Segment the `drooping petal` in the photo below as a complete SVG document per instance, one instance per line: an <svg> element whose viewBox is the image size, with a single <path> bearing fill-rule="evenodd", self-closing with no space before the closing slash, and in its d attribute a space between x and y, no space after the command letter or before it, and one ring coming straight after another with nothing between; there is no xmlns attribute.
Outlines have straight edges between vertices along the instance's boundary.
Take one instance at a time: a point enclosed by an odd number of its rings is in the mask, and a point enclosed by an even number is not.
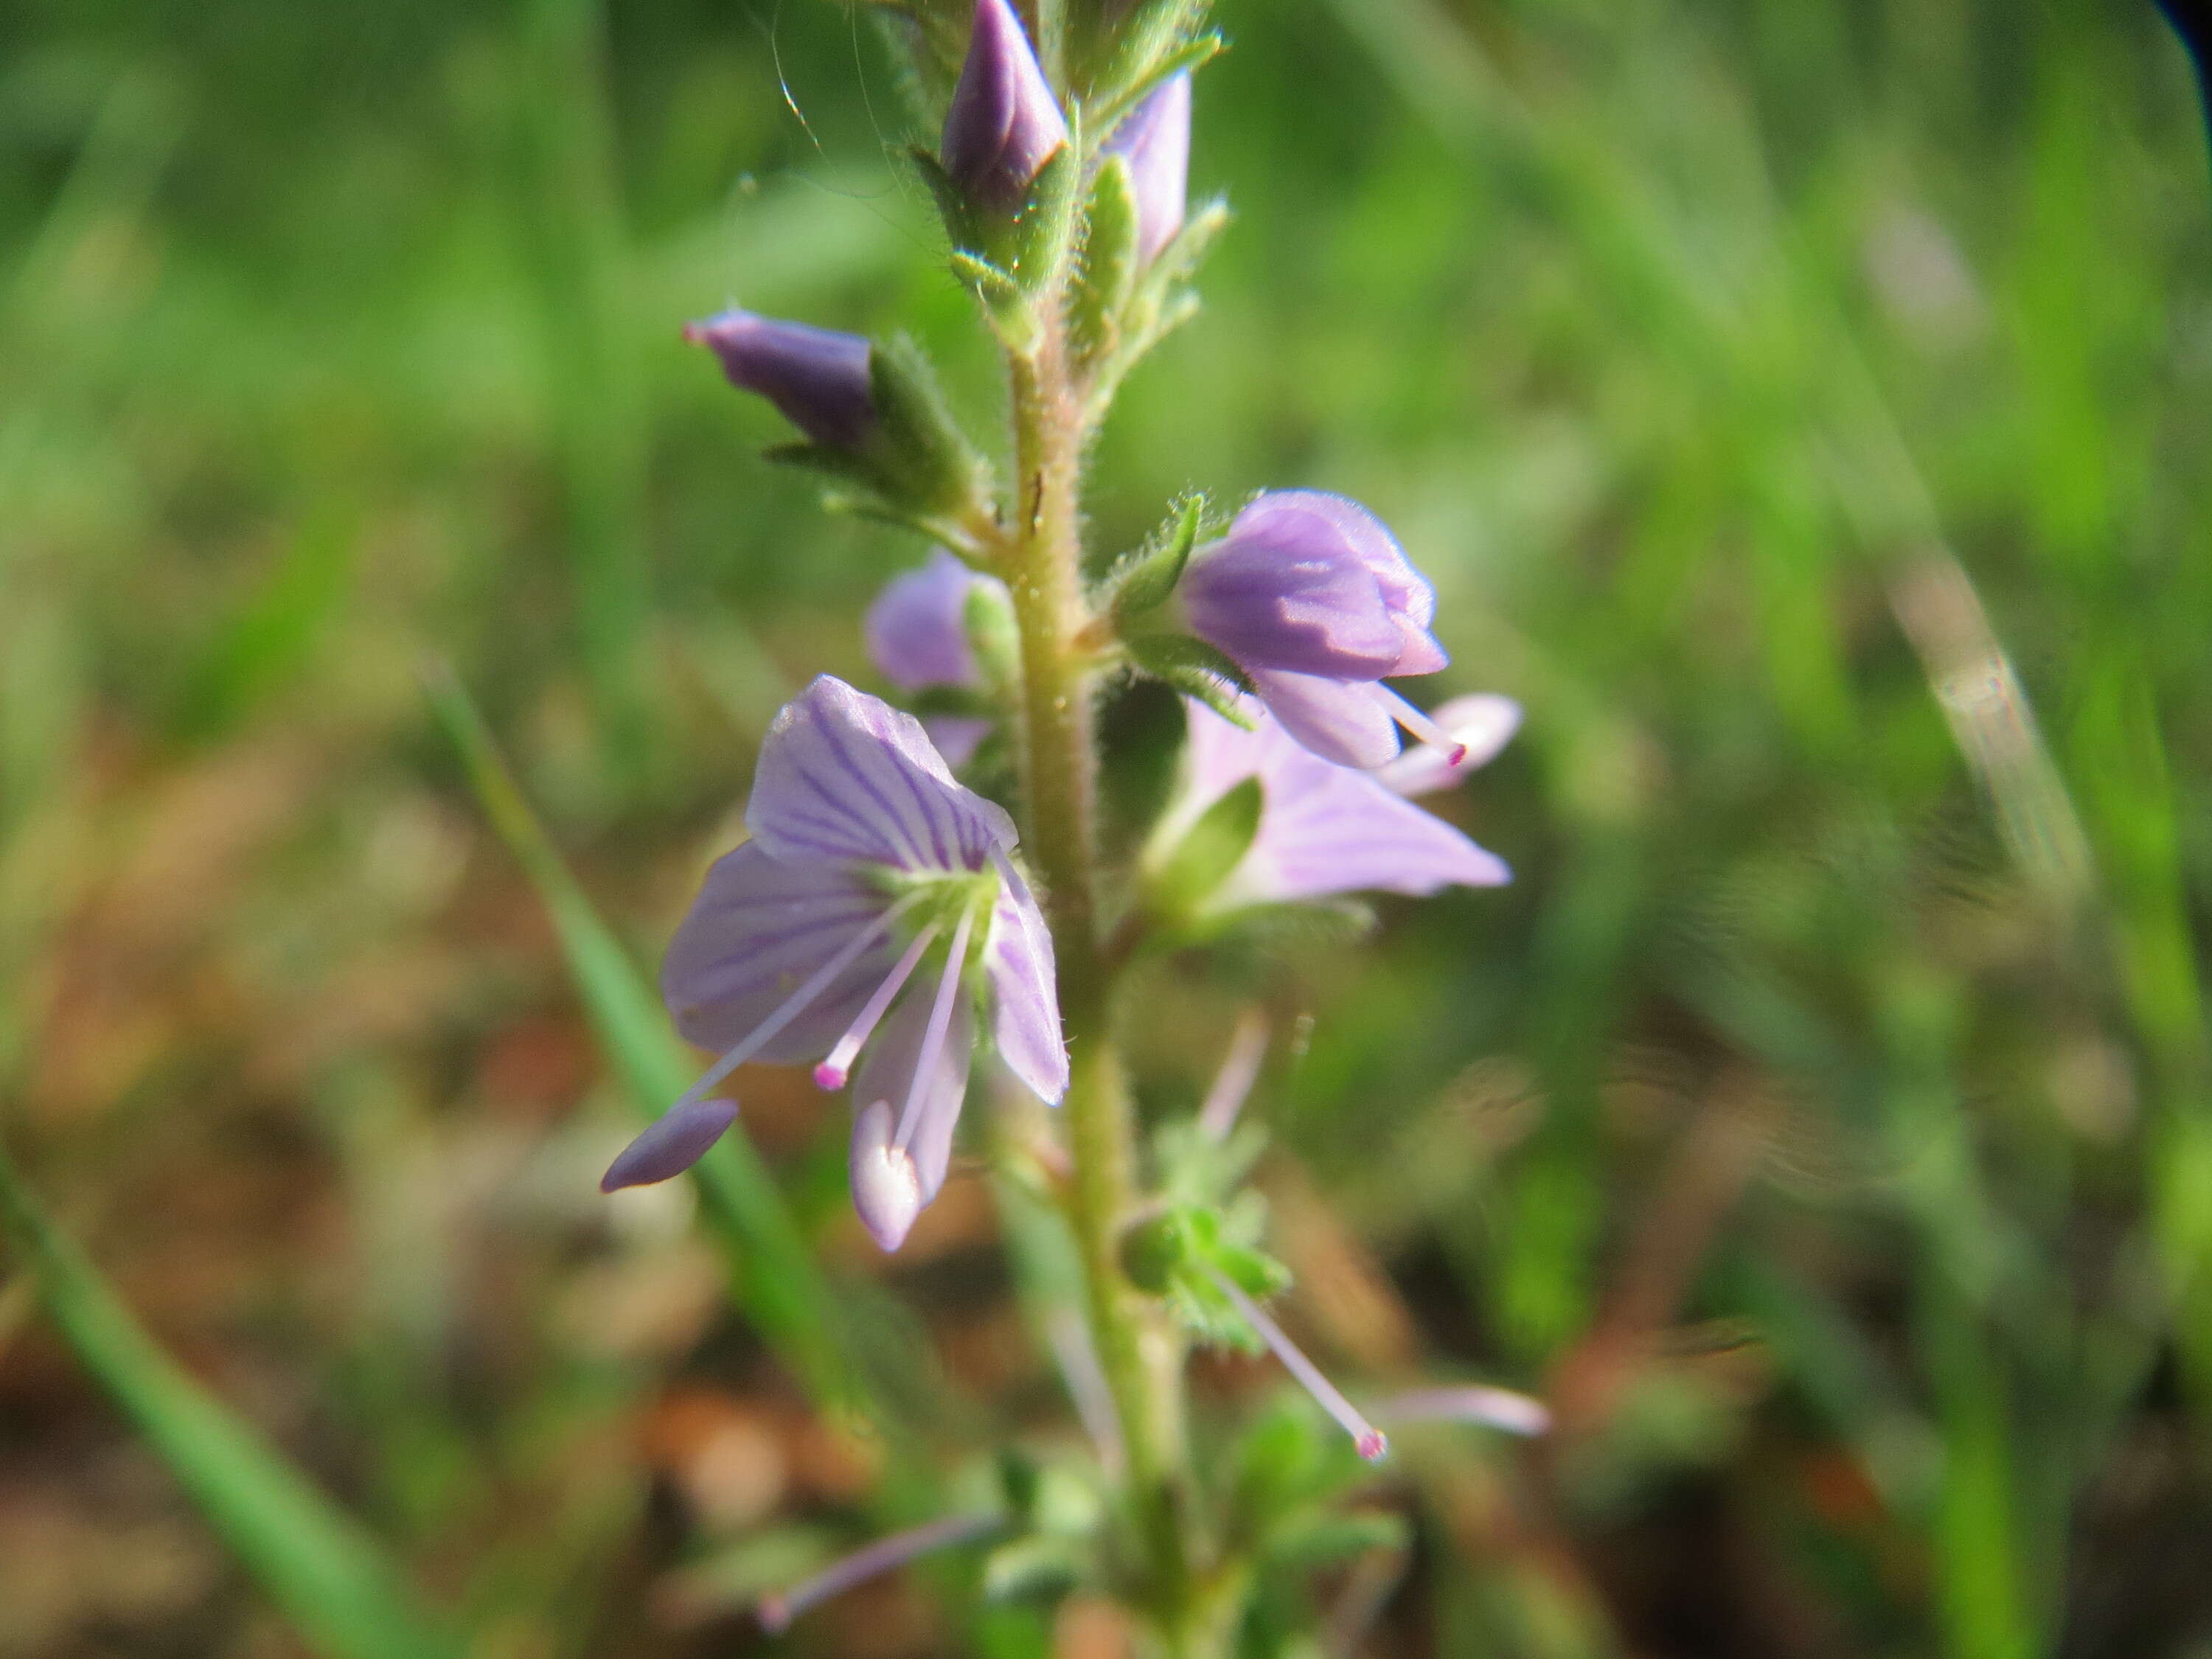
<svg viewBox="0 0 2212 1659"><path fill-rule="evenodd" d="M1223 904L1297 901L1360 891L1385 891L1425 896L1449 885L1492 886L1510 879L1505 865L1458 830L1389 791L1367 773L1323 761L1264 714L1255 710L1255 730L1245 732L1201 705L1189 702L1188 779L1179 813L1190 817L1248 776L1259 779L1262 793L1261 817L1254 843L1221 890Z"/></svg>
<svg viewBox="0 0 2212 1659"><path fill-rule="evenodd" d="M963 991L956 994L946 1033L917 1103L915 1124L905 1132L904 1149L913 1160L921 1206L933 1201L942 1188L948 1170L952 1142L969 1079L975 1039L974 1018L969 997ZM880 1100L898 1109L908 1097L924 1054L933 1000L927 988L918 985L908 990L868 1048L854 1079L853 1100L872 1105Z"/></svg>
<svg viewBox="0 0 2212 1659"><path fill-rule="evenodd" d="M979 872L994 848L1012 846L1015 827L1003 809L958 784L915 719L825 674L779 713L763 744L746 818L757 840L781 862L876 865L909 872Z"/></svg>
<svg viewBox="0 0 2212 1659"><path fill-rule="evenodd" d="M1317 757L1341 767L1369 769L1384 765L1400 753L1400 738L1391 702L1376 695L1373 684L1256 669L1251 678L1261 702L1285 729Z"/></svg>
<svg viewBox="0 0 2212 1659"><path fill-rule="evenodd" d="M994 1000L993 1036L1000 1057L1016 1077L1047 1103L1056 1103L1065 1093L1069 1076L1067 1055L1058 1005L1054 946L1042 908L1018 867L1001 854L996 860L1001 882L985 945L985 967Z"/></svg>
<svg viewBox="0 0 2212 1659"><path fill-rule="evenodd" d="M601 1179L601 1190L606 1193L668 1180L695 1165L739 1115L735 1101L714 1098L681 1103L635 1139L613 1162Z"/></svg>
<svg viewBox="0 0 2212 1659"><path fill-rule="evenodd" d="M662 966L661 992L678 1029L687 1040L703 1048L726 1050L756 1028L860 933L879 921L891 902L881 892L842 866L779 861L757 841L746 842L714 863L670 945ZM786 1063L819 1056L837 1039L896 957L899 942L888 935L863 953L758 1053L759 1059Z"/></svg>
<svg viewBox="0 0 2212 1659"><path fill-rule="evenodd" d="M900 1247L923 1206L919 1177L915 1161L906 1151L892 1145L895 1123L894 1108L887 1099L878 1099L856 1111L849 1163L850 1188L857 1216L880 1249L889 1253Z"/></svg>
<svg viewBox="0 0 2212 1659"><path fill-rule="evenodd" d="M1448 701L1433 711L1431 719L1455 742L1465 747L1455 761L1449 751L1433 744L1419 745L1406 750L1376 773L1376 781L1401 796L1415 797L1452 787L1496 757L1519 728L1523 710L1513 699L1492 694L1474 694Z"/></svg>
<svg viewBox="0 0 2212 1659"><path fill-rule="evenodd" d="M885 586L864 617L863 633L870 659L890 683L908 694L933 686L972 686L981 680L965 623L969 592L975 584L987 580L951 554L940 549L921 568L900 574Z"/></svg>

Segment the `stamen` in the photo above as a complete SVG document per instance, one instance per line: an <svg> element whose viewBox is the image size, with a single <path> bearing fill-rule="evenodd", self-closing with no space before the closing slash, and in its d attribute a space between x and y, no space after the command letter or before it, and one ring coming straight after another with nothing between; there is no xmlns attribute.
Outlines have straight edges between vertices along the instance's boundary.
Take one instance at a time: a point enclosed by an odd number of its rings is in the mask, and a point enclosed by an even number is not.
<svg viewBox="0 0 2212 1659"><path fill-rule="evenodd" d="M920 961L925 951L940 930L938 924L932 924L918 934L843 1036L813 1073L817 1087L828 1091L842 1088L849 1079L850 1066Z"/></svg>
<svg viewBox="0 0 2212 1659"><path fill-rule="evenodd" d="M1212 1280L1265 1341L1280 1362L1353 1439L1358 1454L1368 1462L1378 1462L1387 1454L1387 1437L1351 1404L1334 1383L1295 1346L1273 1319L1242 1289L1217 1267L1207 1263L1206 1271Z"/></svg>
<svg viewBox="0 0 2212 1659"><path fill-rule="evenodd" d="M1531 1437L1547 1432L1552 1425L1552 1413L1542 1401L1517 1392L1489 1386L1470 1385L1414 1390L1394 1397L1376 1406L1376 1416L1392 1421L1450 1421L1480 1425Z"/></svg>
<svg viewBox="0 0 2212 1659"><path fill-rule="evenodd" d="M921 1116L920 1109L943 1049L963 969L967 947L973 928L974 909L963 908L957 924L893 1143L899 1151L907 1150Z"/></svg>
<svg viewBox="0 0 2212 1659"><path fill-rule="evenodd" d="M818 1604L925 1554L964 1543L995 1531L1003 1524L1003 1517L995 1514L947 1517L888 1536L848 1556L786 1591L762 1595L755 1608L761 1628L769 1635L781 1635L799 1615Z"/></svg>
<svg viewBox="0 0 2212 1659"><path fill-rule="evenodd" d="M1410 732L1431 746L1446 754L1448 765L1456 766L1464 759L1469 746L1435 723L1425 712L1382 682L1375 682L1374 690L1389 703L1393 718Z"/></svg>
<svg viewBox="0 0 2212 1659"><path fill-rule="evenodd" d="M830 985L891 927L896 919L923 896L915 892L900 900L843 946L747 1036L729 1050L684 1092L671 1110L696 1100L761 1049L821 995Z"/></svg>
<svg viewBox="0 0 2212 1659"><path fill-rule="evenodd" d="M1266 1015L1255 1006L1243 1011L1233 1032L1229 1049L1201 1106L1198 1119L1200 1133L1208 1141L1218 1145L1227 1139L1264 1063L1271 1029Z"/></svg>

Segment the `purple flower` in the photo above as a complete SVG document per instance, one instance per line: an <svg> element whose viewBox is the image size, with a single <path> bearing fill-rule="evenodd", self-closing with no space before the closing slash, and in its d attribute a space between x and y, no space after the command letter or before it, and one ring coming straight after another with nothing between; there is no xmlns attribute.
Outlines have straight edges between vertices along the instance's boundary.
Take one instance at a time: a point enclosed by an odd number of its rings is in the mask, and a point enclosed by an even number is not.
<svg viewBox="0 0 2212 1659"><path fill-rule="evenodd" d="M1452 744L1452 749L1425 745L1401 754L1373 774L1376 781L1402 797L1416 797L1452 787L1496 757L1521 726L1523 709L1513 699L1492 694L1474 694L1448 701L1431 712L1430 719Z"/></svg>
<svg viewBox="0 0 2212 1659"><path fill-rule="evenodd" d="M1003 1063L1044 1100L1057 1101L1067 1083L1048 932L1038 905L1010 855L1017 835L1003 809L958 785L913 718L824 675L780 713L763 742L746 817L753 838L716 862L671 945L662 972L662 991L679 1031L696 1045L726 1051L692 1089L616 1160L601 1182L605 1190L665 1179L695 1163L736 1114L733 1105L705 1097L745 1060L817 1060L817 1082L842 1087L861 1050L853 1159L856 1209L882 1248L893 1250L943 1182L985 994L993 1042Z"/></svg>
<svg viewBox="0 0 2212 1659"><path fill-rule="evenodd" d="M814 443L832 449L855 451L863 447L876 431L878 416L872 394L872 344L863 337L761 317L736 308L686 327L685 339L711 348L731 383L765 397Z"/></svg>
<svg viewBox="0 0 2212 1659"><path fill-rule="evenodd" d="M949 176L971 202L1003 214L1019 209L1038 173L1070 137L1064 118L1010 0L976 0L969 47L949 107L942 140L942 161Z"/></svg>
<svg viewBox="0 0 2212 1659"><path fill-rule="evenodd" d="M1382 524L1358 503L1315 490L1263 493L1240 514L1224 538L1194 557L1182 583L1191 628L1245 670L1269 710L1303 744L1342 765L1373 768L1397 755L1399 724L1448 749L1455 747L1417 708L1379 684L1385 678L1431 673L1448 665L1448 656L1429 630L1435 610L1434 592Z"/></svg>
<svg viewBox="0 0 2212 1659"><path fill-rule="evenodd" d="M1184 781L1158 832L1158 846L1171 847L1206 809L1247 778L1257 778L1263 799L1255 841L1211 901L1215 911L1250 904L1311 900L1367 890L1425 896L1449 885L1496 886L1510 880L1508 866L1455 828L1394 793L1372 775L1325 761L1302 745L1264 711L1246 702L1255 728L1246 732L1198 702L1187 700L1188 730Z"/></svg>
<svg viewBox="0 0 2212 1659"><path fill-rule="evenodd" d="M1108 153L1123 155L1129 167L1138 212L1139 258L1149 264L1182 228L1186 211L1192 111L1192 76L1184 70L1163 82L1120 125L1104 146Z"/></svg>
<svg viewBox="0 0 2212 1659"><path fill-rule="evenodd" d="M995 580L974 571L956 556L940 549L921 568L896 577L888 583L866 614L863 627L868 657L887 680L906 694L939 686L974 687L982 683L967 629L967 605L974 587Z"/></svg>

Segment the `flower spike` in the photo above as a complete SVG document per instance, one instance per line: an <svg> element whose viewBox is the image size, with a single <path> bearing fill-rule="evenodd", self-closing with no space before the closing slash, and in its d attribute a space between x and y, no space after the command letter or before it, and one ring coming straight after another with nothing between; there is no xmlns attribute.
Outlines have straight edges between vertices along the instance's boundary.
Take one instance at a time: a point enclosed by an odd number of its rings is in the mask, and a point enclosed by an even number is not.
<svg viewBox="0 0 2212 1659"><path fill-rule="evenodd" d="M1387 1455L1388 1443L1385 1435L1358 1411L1317 1366L1294 1345L1278 1324L1239 1286L1218 1267L1207 1263L1206 1270L1212 1282L1262 1339L1280 1362L1326 1411L1352 1437L1360 1458L1376 1463Z"/></svg>
<svg viewBox="0 0 2212 1659"><path fill-rule="evenodd" d="M684 338L714 350L732 385L765 397L813 442L832 451L857 452L865 447L878 425L872 389L872 347L864 337L762 317L738 308L686 326Z"/></svg>
<svg viewBox="0 0 2212 1659"><path fill-rule="evenodd" d="M998 213L1018 210L1045 163L1069 141L1068 127L1010 0L976 0L969 47L951 101L942 138L942 159L946 173L969 200Z"/></svg>
<svg viewBox="0 0 2212 1659"><path fill-rule="evenodd" d="M1381 686L1383 678L1437 672L1449 659L1429 629L1435 613L1435 592L1381 521L1355 501L1328 493L1300 490L1262 494L1241 513L1223 540L1194 557L1182 586L1192 630L1243 667L1270 712L1298 741L1328 760L1358 769L1380 767L1399 753L1398 725L1456 749L1404 700Z"/></svg>

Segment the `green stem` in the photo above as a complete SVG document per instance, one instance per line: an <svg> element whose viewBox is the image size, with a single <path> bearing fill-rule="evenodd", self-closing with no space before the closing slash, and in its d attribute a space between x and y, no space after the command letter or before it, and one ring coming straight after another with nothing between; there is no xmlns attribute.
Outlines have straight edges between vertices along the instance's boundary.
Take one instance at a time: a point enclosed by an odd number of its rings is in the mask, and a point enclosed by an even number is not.
<svg viewBox="0 0 2212 1659"><path fill-rule="evenodd" d="M1019 743L1027 848L1040 878L1053 931L1073 1076L1065 1106L1074 1166L1067 1208L1085 1281L1091 1328L1127 1444L1130 1493L1146 1562L1145 1601L1170 1651L1193 1653L1193 1577L1187 1522L1181 1340L1126 1279L1119 1259L1120 1234L1139 1203L1133 1112L1110 1034L1111 975L1102 950L1097 901L1096 769L1093 667L1080 641L1089 622L1080 568L1079 489L1085 402L1068 374L1064 334L1055 309L1036 353L1011 362L1018 483L1014 520L1006 532L1004 566L1019 629L1023 675Z"/></svg>

